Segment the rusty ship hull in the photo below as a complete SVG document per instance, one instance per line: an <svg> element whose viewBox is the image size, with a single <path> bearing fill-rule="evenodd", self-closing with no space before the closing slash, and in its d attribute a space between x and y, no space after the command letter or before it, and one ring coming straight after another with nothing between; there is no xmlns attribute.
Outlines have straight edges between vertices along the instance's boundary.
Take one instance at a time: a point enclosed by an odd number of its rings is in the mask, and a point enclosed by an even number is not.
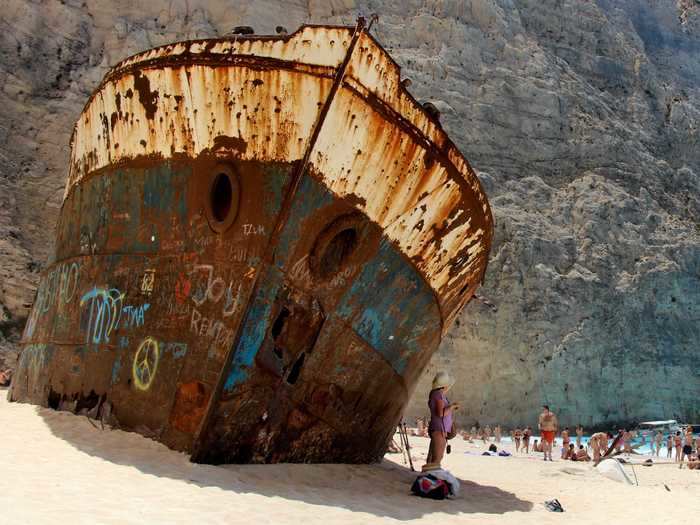
<svg viewBox="0 0 700 525"><path fill-rule="evenodd" d="M358 27L305 26L289 36L263 37L248 36L173 44L135 55L113 68L89 100L73 131L69 178L58 225L54 257L43 274L23 339L23 348L9 399L80 413L150 436L203 462L370 462L380 459L418 379L451 322L483 280L493 229L490 207L473 171L439 125L401 86L399 68L360 23Z"/></svg>

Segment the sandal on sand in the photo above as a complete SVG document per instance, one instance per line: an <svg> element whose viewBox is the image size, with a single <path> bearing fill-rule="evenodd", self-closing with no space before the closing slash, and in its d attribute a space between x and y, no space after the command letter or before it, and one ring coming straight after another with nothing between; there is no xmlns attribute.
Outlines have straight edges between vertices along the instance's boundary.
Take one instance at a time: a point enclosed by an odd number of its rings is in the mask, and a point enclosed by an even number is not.
<svg viewBox="0 0 700 525"><path fill-rule="evenodd" d="M552 500L546 501L545 500L544 505L547 510L551 512L564 512L563 508L557 499Z"/></svg>

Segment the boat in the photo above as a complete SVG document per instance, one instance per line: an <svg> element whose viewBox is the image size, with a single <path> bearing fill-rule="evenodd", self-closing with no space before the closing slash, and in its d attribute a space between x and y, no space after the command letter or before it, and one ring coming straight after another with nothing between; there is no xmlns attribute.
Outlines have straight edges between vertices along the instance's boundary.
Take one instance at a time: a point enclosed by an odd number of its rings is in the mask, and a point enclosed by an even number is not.
<svg viewBox="0 0 700 525"><path fill-rule="evenodd" d="M656 420L652 421L640 422L637 426L637 432L640 434L645 434L654 435L658 432L665 434L674 433L683 429L676 420Z"/></svg>
<svg viewBox="0 0 700 525"><path fill-rule="evenodd" d="M493 235L493 221L488 201L474 170L445 133L434 107L418 102L407 90L396 64L360 18L356 26L303 26L293 33L264 36L249 34L173 43L137 54L112 67L87 102L72 133L69 173L56 233L55 252L44 271L22 339L22 353L8 398L84 415L152 438L203 463L343 462L366 463L381 459L420 376L452 322L483 281Z"/></svg>

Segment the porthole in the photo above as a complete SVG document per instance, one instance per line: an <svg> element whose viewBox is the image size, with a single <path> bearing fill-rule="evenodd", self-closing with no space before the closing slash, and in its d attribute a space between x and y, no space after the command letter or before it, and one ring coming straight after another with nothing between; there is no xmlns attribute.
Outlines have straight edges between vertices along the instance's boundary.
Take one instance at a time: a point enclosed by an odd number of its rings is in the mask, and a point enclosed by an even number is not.
<svg viewBox="0 0 700 525"><path fill-rule="evenodd" d="M210 180L206 197L205 207L207 218L211 228L215 231L221 233L227 230L233 223L237 217L240 198L240 188L238 178L233 170L228 165L217 165L210 176Z"/></svg>
<svg viewBox="0 0 700 525"><path fill-rule="evenodd" d="M339 217L321 232L314 246L310 260L312 270L320 279L327 280L335 276L350 264L361 242L366 224L364 218L358 213Z"/></svg>

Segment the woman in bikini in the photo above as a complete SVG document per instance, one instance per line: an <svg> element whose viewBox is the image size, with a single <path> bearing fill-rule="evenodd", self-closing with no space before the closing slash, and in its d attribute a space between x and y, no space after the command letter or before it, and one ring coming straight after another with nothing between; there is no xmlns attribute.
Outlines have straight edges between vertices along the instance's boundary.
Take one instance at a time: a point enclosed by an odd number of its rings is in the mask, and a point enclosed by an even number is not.
<svg viewBox="0 0 700 525"><path fill-rule="evenodd" d="M523 435L523 448L526 454L529 453L529 444L530 438L532 434L532 428L529 426L524 430Z"/></svg>
<svg viewBox="0 0 700 525"><path fill-rule="evenodd" d="M523 435L521 430L520 428L516 428L514 432L514 436L513 437L515 444L515 449L516 453L519 452L521 444L521 440Z"/></svg>

